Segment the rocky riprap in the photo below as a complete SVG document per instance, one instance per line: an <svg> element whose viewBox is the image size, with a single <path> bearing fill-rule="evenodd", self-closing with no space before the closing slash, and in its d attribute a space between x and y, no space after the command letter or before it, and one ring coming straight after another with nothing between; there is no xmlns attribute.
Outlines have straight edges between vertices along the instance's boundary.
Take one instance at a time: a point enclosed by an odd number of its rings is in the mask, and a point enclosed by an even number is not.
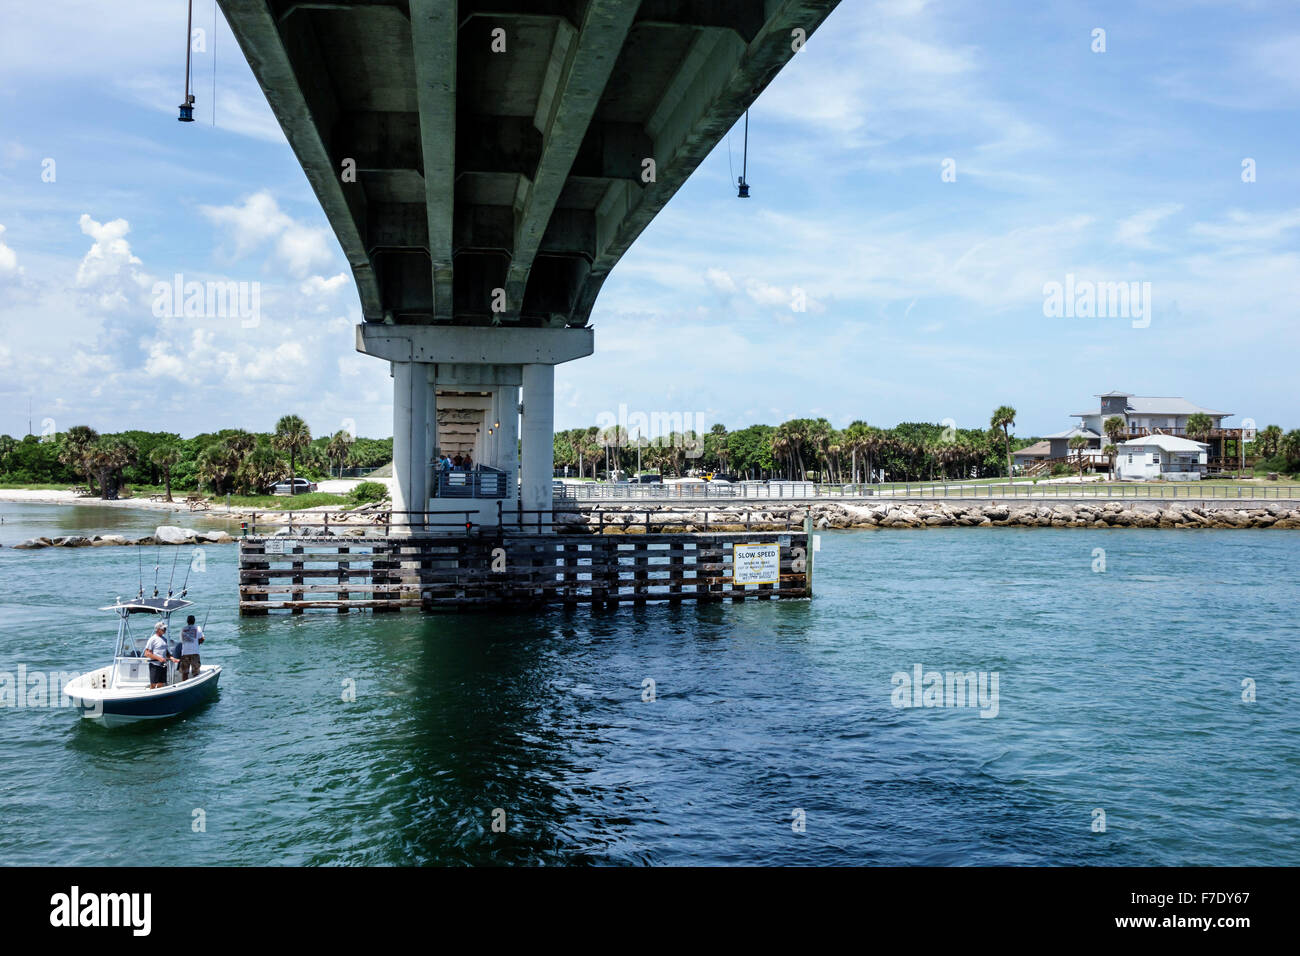
<svg viewBox="0 0 1300 956"><path fill-rule="evenodd" d="M787 529L802 522L809 510L817 529L962 527L1163 528L1300 529L1300 504L1280 502L1242 508L1202 506L1180 503L1125 504L1117 502L1015 502L959 503L914 501L865 504L826 502L804 507L726 508L708 509L707 531ZM648 511L651 531L706 531L705 510L670 512L631 506L621 511L604 513L604 532L640 533L645 529ZM556 514L557 531L583 532L596 530L601 520L583 512L565 512Z"/></svg>
<svg viewBox="0 0 1300 956"><path fill-rule="evenodd" d="M154 534L137 537L129 537L117 534L108 534L89 536L68 535L51 538L47 537L31 538L14 545L14 549L38 549L52 547L94 547L117 546L225 544L236 540L225 531L199 531L171 526L159 526Z"/></svg>

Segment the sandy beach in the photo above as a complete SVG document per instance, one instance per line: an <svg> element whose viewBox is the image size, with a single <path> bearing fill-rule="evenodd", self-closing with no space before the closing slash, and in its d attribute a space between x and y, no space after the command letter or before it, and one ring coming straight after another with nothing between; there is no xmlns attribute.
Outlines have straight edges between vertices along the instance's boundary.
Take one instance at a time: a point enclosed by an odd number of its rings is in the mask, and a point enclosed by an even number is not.
<svg viewBox="0 0 1300 956"><path fill-rule="evenodd" d="M93 496L80 496L67 489L0 489L0 501L37 504L69 505L139 509L175 513L191 513L211 516L228 515L234 518L252 513L252 509L237 506L227 507L219 498L212 499L211 508L193 513L185 502L185 492L174 492L174 501L170 503L163 501L152 500L147 496L113 500L106 500ZM361 483L361 479L334 479L320 482L318 488L320 492L334 494L346 494L357 485ZM339 510L338 506L326 506L306 510ZM392 479L371 479L386 483Z"/></svg>

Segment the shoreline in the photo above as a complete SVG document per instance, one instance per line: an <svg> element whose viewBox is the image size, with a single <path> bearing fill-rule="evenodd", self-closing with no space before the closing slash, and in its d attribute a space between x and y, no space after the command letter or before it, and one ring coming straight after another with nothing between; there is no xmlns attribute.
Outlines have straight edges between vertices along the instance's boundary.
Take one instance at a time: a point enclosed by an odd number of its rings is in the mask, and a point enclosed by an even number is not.
<svg viewBox="0 0 1300 956"><path fill-rule="evenodd" d="M81 497L68 490L41 489L0 489L0 502L14 503L65 505L85 505L95 507L119 507L168 512L190 512L183 501L166 502L135 498L112 500L106 500L96 497ZM205 511L196 513L205 514L210 513ZM214 504L213 512L217 511Z"/></svg>
<svg viewBox="0 0 1300 956"><path fill-rule="evenodd" d="M640 534L649 520L655 531L768 531L785 529L811 515L814 530L883 529L922 529L931 527L1182 528L1245 529L1300 529L1300 502L1258 502L1248 507L1242 502L1174 502L1154 500L1118 502L1066 500L1029 502L1012 499L950 502L927 500L852 503L828 502L789 506L687 508L632 506L604 510L604 533ZM592 523L590 515L579 511L557 512L557 531L585 531Z"/></svg>
<svg viewBox="0 0 1300 956"><path fill-rule="evenodd" d="M807 502L760 506L755 504L687 507L669 502L649 504L600 504L603 534L639 534L650 524L659 532L748 531L759 533L787 530L810 514L815 530L918 529L933 527L1181 528L1244 529L1300 529L1300 501L1203 500L1173 502L1156 498L1119 501L1066 499L1028 501L1006 498L1001 500L863 499L855 501ZM209 511L190 512L184 504L129 499L114 501L77 497L70 492L11 489L0 491L0 502L133 508L165 514L183 513L225 521L247 520L255 513L264 519L284 518L276 536L325 537L319 530L294 536L288 512L255 511L216 505ZM48 539L33 539L10 546L14 548L129 546L141 543L192 544L209 534L173 525L159 526L189 533L144 536L140 541L122 540L122 535L66 536ZM341 536L373 536L374 505L346 514L334 506L324 505L293 512L297 515L330 512ZM555 533L590 534L595 523L589 510L580 506L555 511Z"/></svg>
<svg viewBox="0 0 1300 956"><path fill-rule="evenodd" d="M79 496L69 490L45 489L0 488L0 503L123 508L189 515L235 521L246 519L254 514L265 515L288 514L291 509L277 510L248 508L244 506L227 506L214 499L209 508L191 510L184 500L185 492L175 493L173 502L157 501L139 497L110 500L92 496ZM359 483L361 479L335 479L320 483L322 492L343 494ZM328 511L332 513L347 511L356 506L354 505L318 505L310 508L292 509L294 514Z"/></svg>

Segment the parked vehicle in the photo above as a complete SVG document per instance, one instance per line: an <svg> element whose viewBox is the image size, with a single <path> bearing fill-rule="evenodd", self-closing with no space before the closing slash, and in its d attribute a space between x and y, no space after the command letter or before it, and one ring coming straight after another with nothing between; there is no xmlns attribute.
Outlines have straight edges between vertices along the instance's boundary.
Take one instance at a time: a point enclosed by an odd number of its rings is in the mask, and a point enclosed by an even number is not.
<svg viewBox="0 0 1300 956"><path fill-rule="evenodd" d="M663 484L663 479L661 474L650 474L648 473L635 476L629 480L633 483L649 484L654 483Z"/></svg>
<svg viewBox="0 0 1300 956"><path fill-rule="evenodd" d="M299 477L294 479L292 484L286 479L274 485L271 490L271 494L280 495L300 494L318 491L318 485L305 478Z"/></svg>

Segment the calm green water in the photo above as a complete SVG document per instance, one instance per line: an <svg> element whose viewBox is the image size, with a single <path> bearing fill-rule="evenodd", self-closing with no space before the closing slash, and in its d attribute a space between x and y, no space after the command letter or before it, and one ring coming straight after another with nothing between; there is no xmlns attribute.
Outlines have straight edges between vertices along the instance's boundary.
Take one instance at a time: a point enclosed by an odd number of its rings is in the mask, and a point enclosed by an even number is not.
<svg viewBox="0 0 1300 956"><path fill-rule="evenodd" d="M0 709L0 860L6 863L367 864L445 863L1300 864L1300 711L1297 682L1300 532L1017 529L823 533L815 601L504 616L311 615L240 620L234 613L236 550L209 546L204 573L191 575L191 595L211 610L204 660L224 665L220 697L186 719L142 730L103 731L60 709ZM104 664L114 621L95 608L136 587L134 549L19 552L0 548L0 670L83 670ZM998 716L982 719L977 708L896 708L891 675L914 668L998 673ZM0 504L0 542L11 542L71 520L69 509ZM99 508L82 529L110 531ZM1242 702L1244 678L1256 681L1258 700ZM1106 833L1090 831L1096 808L1106 811ZM1105 548L1106 572L1093 572L1094 548ZM806 832L791 830L794 808L806 813ZM493 832L493 809L505 810L506 832ZM655 680L657 700L642 701L644 679ZM196 808L206 813L206 832L191 831ZM343 700L344 681L355 681L356 701Z"/></svg>

